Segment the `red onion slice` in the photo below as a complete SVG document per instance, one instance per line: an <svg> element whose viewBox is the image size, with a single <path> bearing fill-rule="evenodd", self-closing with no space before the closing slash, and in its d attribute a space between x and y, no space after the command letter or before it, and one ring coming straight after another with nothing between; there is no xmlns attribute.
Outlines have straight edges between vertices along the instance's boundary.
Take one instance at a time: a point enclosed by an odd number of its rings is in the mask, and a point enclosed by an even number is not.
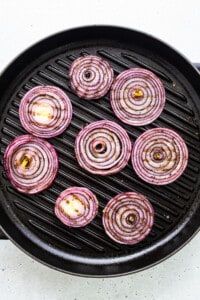
<svg viewBox="0 0 200 300"><path fill-rule="evenodd" d="M143 240L150 232L154 222L154 212L153 208L151 204L146 197L140 194L133 192L125 192L116 196L109 201L103 211L103 224L105 231L110 238L119 243L123 244L132 245L137 243Z"/></svg>
<svg viewBox="0 0 200 300"><path fill-rule="evenodd" d="M71 102L69 98L60 88L53 86L37 86L26 93L20 102L19 113L20 122L26 131L35 136L45 138L50 138L58 135L65 131L71 121L72 115L72 107Z"/></svg>
<svg viewBox="0 0 200 300"><path fill-rule="evenodd" d="M106 120L100 120L92 123L83 128L79 133L76 138L75 145L75 152L77 160L80 166L89 172L94 174L103 175L107 175L116 173L123 169L126 165L130 157L131 151L132 146L128 135L124 129L119 125L114 122Z"/></svg>
<svg viewBox="0 0 200 300"><path fill-rule="evenodd" d="M175 132L169 129L165 128L156 128L148 130L138 137L133 147L132 156L132 164L135 171L140 178L149 183L157 185L163 185L168 184L176 180L184 171L187 165L188 159L188 150L186 145L183 139Z"/></svg>
<svg viewBox="0 0 200 300"><path fill-rule="evenodd" d="M123 122L135 126L140 126L144 125L149 124L159 117L163 110L165 103L165 90L163 85L159 78L154 74L146 69L136 68L132 68L119 74L113 84L111 88L110 99L112 108L117 117Z"/></svg>
<svg viewBox="0 0 200 300"><path fill-rule="evenodd" d="M45 140L29 135L21 135L16 138L10 143L6 149L4 156L4 167L8 177L11 183L16 189L22 193L33 194L40 192L48 188L53 182L55 178L58 171L58 157L56 152L53 146Z"/></svg>
<svg viewBox="0 0 200 300"><path fill-rule="evenodd" d="M114 75L113 69L110 67L109 63L100 57L91 55L87 55L82 57L77 58L72 64L70 68L69 75L70 79L71 87L76 94L81 98L90 100L93 99L98 99L104 96L108 91L113 81Z"/></svg>
<svg viewBox="0 0 200 300"><path fill-rule="evenodd" d="M55 213L57 217L61 222L70 227L81 227L85 226L93 220L97 213L98 209L98 201L96 197L89 189L81 187L72 187L63 191L60 195L56 201L55 208Z"/></svg>

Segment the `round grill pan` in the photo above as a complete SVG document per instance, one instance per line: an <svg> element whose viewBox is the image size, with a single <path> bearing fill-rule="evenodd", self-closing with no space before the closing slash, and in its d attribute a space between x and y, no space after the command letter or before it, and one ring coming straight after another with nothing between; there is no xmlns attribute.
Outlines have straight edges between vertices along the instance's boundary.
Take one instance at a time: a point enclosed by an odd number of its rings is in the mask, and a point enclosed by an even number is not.
<svg viewBox="0 0 200 300"><path fill-rule="evenodd" d="M33 46L17 58L4 72L0 78L0 114L1 118L0 129L1 160L0 171L1 176L0 191L0 223L5 233L13 242L27 253L38 260L58 270L77 275L102 277L103 276L114 276L131 273L141 270L161 261L179 249L198 231L200 223L200 195L199 191L200 177L200 107L200 77L196 69L181 55L162 42L148 35L135 31L118 27L100 26L92 26L69 30L52 36ZM140 180L132 169L130 162L126 168L118 174L105 177L95 176L90 174L79 167L75 159L74 146L75 137L82 127L89 123L101 119L106 119L114 121L121 125L127 130L132 142L143 132L148 129L158 127L166 127L174 130L181 135L186 142L189 150L189 161L186 171L176 182L165 186L153 186ZM60 166L58 175L53 185L45 191L36 195L23 195L13 189L5 174L3 167L3 155L8 144L17 136L26 133L21 126L18 117L18 111L20 100L27 91L38 85L54 85L59 87L68 94L72 101L74 113L71 124L63 134L50 140L58 152ZM149 125L141 127L134 127L121 123L113 114L109 101L109 94L100 100L90 101L79 99L72 91L69 85L68 70L73 60L84 54L93 54L105 58L114 69L115 75L126 69L133 67L142 67L154 72L162 81L165 87L167 100L164 111L156 121ZM121 192L129 190L139 192L149 198L155 210L155 223L150 235L138 245L128 246L119 245L108 238L103 229L101 220L103 208L110 198ZM67 228L56 219L53 212L55 201L61 191L75 185L90 188L97 196L100 203L99 213L92 223L82 229Z"/></svg>

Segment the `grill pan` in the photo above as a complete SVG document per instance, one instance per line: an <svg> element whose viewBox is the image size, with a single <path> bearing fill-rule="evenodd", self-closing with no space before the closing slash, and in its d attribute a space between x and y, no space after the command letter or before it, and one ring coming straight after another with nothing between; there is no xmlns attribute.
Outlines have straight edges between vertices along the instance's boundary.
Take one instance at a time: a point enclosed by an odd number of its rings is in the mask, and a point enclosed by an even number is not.
<svg viewBox="0 0 200 300"><path fill-rule="evenodd" d="M10 64L0 77L0 114L1 118L0 129L1 160L0 171L1 176L0 189L0 223L5 234L19 247L36 259L58 270L77 275L101 277L106 276L114 276L136 272L158 263L185 245L199 229L200 221L200 194L199 189L200 175L200 76L198 72L184 57L162 42L143 33L119 27L103 26L89 26L70 30L57 34L38 43L26 51ZM132 169L130 162L124 170L115 175L103 177L92 175L80 168L75 160L74 147L75 137L82 127L89 123L101 119L108 119L116 122L125 128L133 142L143 132L148 129L158 127L166 127L174 130L181 135L186 142L189 150L189 162L184 174L175 182L165 186L153 186L140 180ZM36 195L23 195L13 189L5 174L3 167L3 155L8 144L17 136L26 133L19 123L18 112L20 100L27 91L38 85L54 85L59 87L68 94L72 101L74 113L71 124L63 134L49 140L55 147L58 153L60 166L58 175L53 185L47 190ZM163 82L166 92L166 106L160 117L150 125L139 127L134 127L124 124L114 116L109 101L109 94L100 100L90 101L80 99L70 89L68 77L68 71L73 59L85 54L93 54L105 58L114 69L115 75L126 69L133 67L142 67L154 72ZM155 223L149 236L142 242L133 246L120 245L109 239L104 232L101 220L103 208L110 198L121 192L129 190L135 191L145 195L151 202L155 211ZM56 219L53 212L55 201L61 191L74 185L88 187L96 194L100 203L99 213L92 223L83 228L67 228Z"/></svg>

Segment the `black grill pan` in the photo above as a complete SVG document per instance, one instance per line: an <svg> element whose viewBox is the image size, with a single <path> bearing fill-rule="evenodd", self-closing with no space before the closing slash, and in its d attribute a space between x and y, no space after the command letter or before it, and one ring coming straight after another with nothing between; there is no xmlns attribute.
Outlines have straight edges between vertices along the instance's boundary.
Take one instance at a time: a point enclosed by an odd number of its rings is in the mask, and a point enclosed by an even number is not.
<svg viewBox="0 0 200 300"><path fill-rule="evenodd" d="M0 112L1 118L0 131L1 159L0 172L1 176L0 191L0 223L5 234L19 247L36 259L54 268L71 274L100 277L105 276L114 276L131 273L144 269L161 261L182 247L198 231L200 223L200 195L199 191L200 157L200 77L198 71L183 57L173 49L157 39L142 33L124 28L105 26L92 26L69 30L55 35L42 41L26 51L10 64L0 77ZM74 150L74 141L77 134L83 126L93 121L101 119L108 119L116 122L123 126L128 132L132 142L145 130L156 127L165 127L173 129L183 137L187 144L189 151L189 161L186 171L176 182L165 186L153 186L140 180L132 169L130 162L126 168L116 175L104 177L91 175L79 167L75 159ZM26 133L20 125L18 117L18 109L21 98L28 90L38 85L54 85L63 89L70 96L73 106L74 114L70 127L60 136L49 140L58 151L60 167L58 175L53 185L47 190L36 195L23 195L14 190L5 174L3 167L3 155L8 144L17 136ZM165 108L161 116L150 125L137 128L123 124L113 114L109 101L109 94L100 100L90 101L79 99L70 89L68 77L68 70L73 60L83 54L93 54L102 57L108 61L114 69L115 75L128 68L135 67L141 67L152 71L161 79L165 87L167 100ZM119 245L108 238L104 232L101 221L102 210L109 199L117 194L129 190L140 192L150 199L155 211L155 222L151 234L143 241L137 245L127 246ZM100 203L99 213L92 223L84 228L76 229L66 227L57 220L53 212L55 200L63 189L76 185L88 187L97 195Z"/></svg>

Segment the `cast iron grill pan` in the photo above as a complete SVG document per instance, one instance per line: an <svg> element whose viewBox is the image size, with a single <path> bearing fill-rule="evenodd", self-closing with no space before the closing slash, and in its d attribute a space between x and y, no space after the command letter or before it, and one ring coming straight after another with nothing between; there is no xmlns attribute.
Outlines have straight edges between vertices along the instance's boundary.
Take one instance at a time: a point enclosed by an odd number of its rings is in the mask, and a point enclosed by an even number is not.
<svg viewBox="0 0 200 300"><path fill-rule="evenodd" d="M1 151L1 186L0 195L1 199L0 222L4 231L19 247L38 260L52 267L65 272L88 276L113 276L135 272L148 267L162 260L184 245L199 228L199 201L200 145L199 135L200 131L199 113L200 79L198 72L180 55L172 49L161 42L147 35L131 30L114 27L94 26L67 31L49 38L32 47L16 59L0 77ZM166 186L154 186L146 183L139 179L133 170L130 161L126 168L118 174L104 177L92 175L80 168L76 161L74 151L74 143L77 133L87 124L100 119L108 119L116 122L126 129L133 143L138 136L147 129L158 127L166 127L174 130L182 136L186 142L189 150L189 162L186 170L182 176L175 182ZM49 140L55 147L59 156L59 173L54 183L47 191L34 195L22 195L12 187L3 170L3 155L7 146L15 137L26 133L20 124L18 114L20 100L26 92L37 85L54 85L59 87L69 95L73 105L73 118L71 124L63 134L55 138ZM113 68L116 76L122 71L132 67L142 67L154 72L162 81L165 87L167 100L165 108L161 116L150 125L141 127L134 127L124 124L114 116L109 101L109 94L99 100L89 101L78 98L72 91L69 84L68 71L73 60L80 56L87 54L97 55L107 60ZM155 211L155 223L149 236L139 244L131 246L123 246L112 241L104 232L101 221L102 211L108 200L117 194L130 190L144 194L151 202ZM100 205L98 214L92 223L81 229L66 228L54 215L54 203L60 192L71 186L83 186L89 188L97 195Z"/></svg>

